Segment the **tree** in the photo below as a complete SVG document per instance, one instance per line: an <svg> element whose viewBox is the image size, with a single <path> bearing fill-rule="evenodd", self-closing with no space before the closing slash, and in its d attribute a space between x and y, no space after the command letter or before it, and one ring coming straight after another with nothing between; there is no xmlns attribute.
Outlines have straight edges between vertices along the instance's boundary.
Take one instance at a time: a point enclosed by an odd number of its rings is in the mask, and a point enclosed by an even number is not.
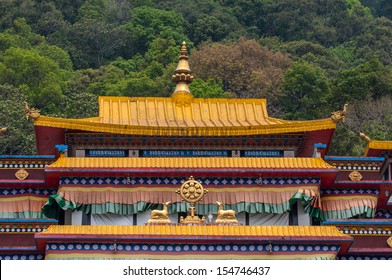
<svg viewBox="0 0 392 280"><path fill-rule="evenodd" d="M372 139L377 140L388 140L392 139L392 97L389 95L378 99L367 99L349 106L348 113L345 123L338 126L336 133L331 146L330 154L358 156L363 155L367 143L359 137L359 133L364 133Z"/></svg>
<svg viewBox="0 0 392 280"><path fill-rule="evenodd" d="M352 104L357 102L361 102L370 98L376 99L386 95L390 95L392 91L392 71L391 67L384 66L379 60L375 58L358 66L345 70L340 71L335 79L332 81L333 85L332 90L331 103L343 105L344 103L348 103Z"/></svg>
<svg viewBox="0 0 392 280"><path fill-rule="evenodd" d="M64 80L63 71L60 69L59 64L47 57L43 56L36 50L29 50L12 47L5 51L5 56L3 62L5 70L4 72L0 73L0 81L11 84L17 87L24 89L28 100L32 106L40 109L45 113L54 113L58 111L62 96L62 90L61 85Z"/></svg>
<svg viewBox="0 0 392 280"><path fill-rule="evenodd" d="M190 85L190 90L195 98L229 98L230 96L229 94L224 92L223 87L221 83L217 83L215 80L211 79L210 78L207 82L199 78L197 78L193 80L193 81Z"/></svg>
<svg viewBox="0 0 392 280"><path fill-rule="evenodd" d="M19 89L10 85L1 84L0 87L0 97L2 101L0 104L0 127L7 127L8 131L5 136L0 137L0 154L16 155L23 154L36 154L35 145L35 137L33 129L33 124L31 121L27 121L24 112L23 102L26 102L26 97L22 90Z"/></svg>
<svg viewBox="0 0 392 280"><path fill-rule="evenodd" d="M239 42L225 45L219 44L203 45L199 50L191 52L190 59L190 63L195 77L208 81L211 77L223 85L223 90L236 97L243 98L268 98L270 111L273 115L279 112L279 102L278 104L279 90L278 86L283 77L284 71L290 66L290 59L283 54L278 52L274 53L266 48L262 48L255 40L251 40L241 39Z"/></svg>
<svg viewBox="0 0 392 280"><path fill-rule="evenodd" d="M132 37L135 44L135 53L144 54L149 48L151 43L157 38L164 38L168 40L173 40L178 43L184 41L190 42L185 34L185 29L186 23L182 15L177 13L174 11L166 11L148 7L138 7L133 10L131 21L124 26Z"/></svg>
<svg viewBox="0 0 392 280"><path fill-rule="evenodd" d="M325 116L324 108L326 107L328 94L330 89L328 82L321 68L315 66L307 62L295 62L290 69L286 71L282 85L282 91L283 95L281 99L282 107L286 118L297 120L298 119L316 119Z"/></svg>

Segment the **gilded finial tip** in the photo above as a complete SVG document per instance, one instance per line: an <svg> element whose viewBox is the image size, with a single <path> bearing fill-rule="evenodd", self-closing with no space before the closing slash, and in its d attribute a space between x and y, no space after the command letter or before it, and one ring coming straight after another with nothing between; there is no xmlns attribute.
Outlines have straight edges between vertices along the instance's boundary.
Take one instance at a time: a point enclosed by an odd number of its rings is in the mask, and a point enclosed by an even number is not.
<svg viewBox="0 0 392 280"><path fill-rule="evenodd" d="M368 143L372 140L365 134L361 132L359 135L360 135L360 137Z"/></svg>

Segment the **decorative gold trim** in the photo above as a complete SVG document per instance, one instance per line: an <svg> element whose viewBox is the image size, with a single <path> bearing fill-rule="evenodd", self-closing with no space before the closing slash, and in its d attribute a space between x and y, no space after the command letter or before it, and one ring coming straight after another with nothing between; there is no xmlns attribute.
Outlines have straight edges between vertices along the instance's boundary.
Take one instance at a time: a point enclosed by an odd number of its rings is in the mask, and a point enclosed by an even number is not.
<svg viewBox="0 0 392 280"><path fill-rule="evenodd" d="M347 108L348 108L348 104L345 104L344 107L345 108L341 111L336 111L331 113L331 119L336 123L341 121L344 122L347 114L348 113Z"/></svg>
<svg viewBox="0 0 392 280"><path fill-rule="evenodd" d="M360 173L361 172L355 171L354 171L349 174L349 178L353 181L356 182L360 181L363 177Z"/></svg>
<svg viewBox="0 0 392 280"><path fill-rule="evenodd" d="M392 236L387 239L387 244L392 248Z"/></svg>
<svg viewBox="0 0 392 280"><path fill-rule="evenodd" d="M19 180L25 180L29 175L29 173L24 169L23 168L19 169L15 174L15 177Z"/></svg>
<svg viewBox="0 0 392 280"><path fill-rule="evenodd" d="M34 108L30 107L29 106L27 102L24 102L25 111L26 119L31 119L35 120L39 118L40 116L40 111Z"/></svg>

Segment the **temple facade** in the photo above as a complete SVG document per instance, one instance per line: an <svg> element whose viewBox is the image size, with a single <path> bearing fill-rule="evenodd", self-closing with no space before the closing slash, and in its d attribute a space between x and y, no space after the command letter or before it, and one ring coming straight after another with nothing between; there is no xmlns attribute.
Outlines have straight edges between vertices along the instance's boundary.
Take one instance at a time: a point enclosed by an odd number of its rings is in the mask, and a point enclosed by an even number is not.
<svg viewBox="0 0 392 280"><path fill-rule="evenodd" d="M183 42L177 68L172 78L177 87L170 98L99 96L99 116L83 119L67 119L44 116L26 104L25 115L34 121L38 156L0 156L0 259L392 259L392 181L391 160L392 142L371 140L365 134L359 135L368 143L363 157L337 157L327 155L336 126L347 115L347 105L343 110L332 113L330 118L307 121L289 121L269 117L265 99L195 98L187 87L193 78L189 65L186 46Z"/></svg>

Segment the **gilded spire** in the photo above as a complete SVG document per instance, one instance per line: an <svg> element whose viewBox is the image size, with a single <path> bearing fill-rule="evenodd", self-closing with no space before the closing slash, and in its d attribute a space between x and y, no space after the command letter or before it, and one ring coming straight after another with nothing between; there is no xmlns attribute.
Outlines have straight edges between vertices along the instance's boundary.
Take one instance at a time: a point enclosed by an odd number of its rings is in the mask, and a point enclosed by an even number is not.
<svg viewBox="0 0 392 280"><path fill-rule="evenodd" d="M189 65L188 60L188 55L185 40L182 44L180 53L179 60L175 73L172 77L172 81L177 84L173 94L172 95L173 102L179 105L186 105L192 103L193 96L190 91L188 85L192 82L193 78Z"/></svg>

